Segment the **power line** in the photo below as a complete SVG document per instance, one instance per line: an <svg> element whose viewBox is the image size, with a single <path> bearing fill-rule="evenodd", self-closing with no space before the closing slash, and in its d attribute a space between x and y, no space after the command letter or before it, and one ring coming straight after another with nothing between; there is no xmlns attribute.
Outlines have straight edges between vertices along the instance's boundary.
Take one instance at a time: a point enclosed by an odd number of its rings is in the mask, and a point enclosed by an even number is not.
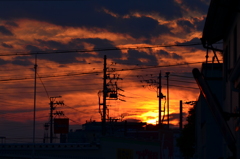
<svg viewBox="0 0 240 159"><path fill-rule="evenodd" d="M62 50L46 51L28 52L14 52L10 54L0 54L0 56L13 56L24 55L28 55L45 54L54 54L71 53L84 53L88 52L105 51L123 50L136 49L147 49L163 47L178 47L191 46L202 45L202 43L193 43L191 44L184 44L166 45L160 45L150 46L136 47L118 48L120 47L104 48L98 48L90 50L85 49L79 50L80 49L72 50Z"/></svg>
<svg viewBox="0 0 240 159"><path fill-rule="evenodd" d="M196 87L192 87L182 86L174 85L170 85L168 86L179 87L184 88L197 89L199 90L200 89Z"/></svg>
<svg viewBox="0 0 240 159"><path fill-rule="evenodd" d="M83 125L77 121L74 120L69 118L69 120L80 125ZM65 114L64 116L66 116L68 118Z"/></svg>
<svg viewBox="0 0 240 159"><path fill-rule="evenodd" d="M189 78L194 79L192 75L192 77L187 76L175 75L170 75L173 76L186 78Z"/></svg>
<svg viewBox="0 0 240 159"><path fill-rule="evenodd" d="M187 62L180 64L166 65L156 66L152 66L137 68L131 68L127 69L115 70L116 72L119 71L126 71L137 70L150 69L154 68L167 67L172 67L177 66L188 65L195 64L204 63L202 62L201 62L185 63ZM56 75L43 76L39 78L52 78L57 77L72 76L84 75L97 74L98 74L103 72L90 72L74 73L70 74ZM22 80L31 80L35 78L30 77L26 77L24 78L8 79L4 79L0 80L1 81L12 81L17 80L15 81Z"/></svg>
<svg viewBox="0 0 240 159"><path fill-rule="evenodd" d="M71 87L78 88L79 87L80 88L87 85L93 86L94 85L100 85L103 83L85 83L76 85L75 84L73 85L62 84L57 86L44 86L46 87L57 88L61 88L61 89L65 87L69 87L67 88ZM20 89L24 88L28 89L33 88L29 86L23 87L25 86L19 87L12 87L11 85L10 89L9 87L0 88L0 90L3 90L8 89L8 90L11 89ZM39 86L38 89L41 89Z"/></svg>
<svg viewBox="0 0 240 159"><path fill-rule="evenodd" d="M37 72L37 74L44 88L45 92L47 95L48 99L50 99L50 97L46 88L42 80L41 81L41 76L40 78Z"/></svg>
<svg viewBox="0 0 240 159"><path fill-rule="evenodd" d="M78 92L83 92L80 90L74 89L72 90L62 90L48 91L49 92L73 92L77 91ZM35 93L32 91L27 91L25 92L19 92L5 93L0 93L1 94L13 94L18 93L16 94L23 93ZM89 91L93 90L97 91L95 90L100 90L97 88L94 88L90 89L84 89L84 91L90 90ZM37 91L37 93L47 93L44 91Z"/></svg>
<svg viewBox="0 0 240 159"><path fill-rule="evenodd" d="M196 84L196 82L186 81L176 80L171 79L171 80L168 81L172 81L179 82L188 83L192 83Z"/></svg>

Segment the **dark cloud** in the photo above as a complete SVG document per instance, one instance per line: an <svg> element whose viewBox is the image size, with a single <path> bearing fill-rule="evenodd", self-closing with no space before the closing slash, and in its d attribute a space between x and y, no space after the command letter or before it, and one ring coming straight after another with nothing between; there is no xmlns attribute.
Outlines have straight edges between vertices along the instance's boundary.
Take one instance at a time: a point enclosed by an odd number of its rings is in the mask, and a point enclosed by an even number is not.
<svg viewBox="0 0 240 159"><path fill-rule="evenodd" d="M2 41L2 46L6 48L13 48L13 46L9 44L7 44L3 42Z"/></svg>
<svg viewBox="0 0 240 159"><path fill-rule="evenodd" d="M3 35L12 36L14 34L4 26L0 26L0 33Z"/></svg>
<svg viewBox="0 0 240 159"><path fill-rule="evenodd" d="M197 30L199 31L203 31L204 26L206 18L206 17L203 19L192 18L194 19L194 25L195 25Z"/></svg>
<svg viewBox="0 0 240 159"><path fill-rule="evenodd" d="M128 34L135 38L145 37L149 38L153 36L159 36L157 35L165 33L163 34L169 33L170 35L170 31L169 28L163 25L159 25L157 21L152 19L148 17L131 17L129 18L118 18L116 19L114 24L107 26L107 29L113 32L124 33Z"/></svg>
<svg viewBox="0 0 240 159"><path fill-rule="evenodd" d="M176 42L176 44L182 45L180 44L188 45L190 45L185 47L190 48L190 52L194 52L193 53L198 50L206 50L201 44L201 40L198 38L194 38L189 41L186 41L182 43L180 43ZM194 44L200 44L198 45L192 45Z"/></svg>
<svg viewBox="0 0 240 159"><path fill-rule="evenodd" d="M86 60L80 60L82 61L77 60L77 57L85 58L94 56L97 57L103 58L105 54L109 58L111 58L116 59L121 58L122 54L120 50L102 51L95 51L99 54L95 55L89 54L86 50L85 54L84 52L78 53L73 51L76 50L83 50L85 49L83 43L86 43L94 45L94 49L97 50L111 49L116 48L111 41L110 41L106 39L92 38L88 38L90 39L72 39L69 43L65 44L55 41L52 40L46 41L38 39L36 41L38 44L39 47L27 44L26 49L27 50L34 53L39 53L38 58L45 59L56 62L60 64L75 63L86 63ZM46 54L42 54L40 53L47 52L54 52L54 50L62 51L64 53L60 54L51 54L53 53ZM65 52L67 50L74 50L70 52L69 53ZM48 48L43 50L38 47Z"/></svg>
<svg viewBox="0 0 240 159"><path fill-rule="evenodd" d="M66 45L62 43L55 41L52 40L46 41L39 39L35 40L40 44L40 46L46 47L50 49L51 50L69 50L69 47Z"/></svg>
<svg viewBox="0 0 240 159"><path fill-rule="evenodd" d="M182 8L174 0L162 1L141 1L133 0L129 1L125 0L122 1L118 0L113 1L107 0L99 0L97 1L93 0L91 1L9 1L11 2L3 1L0 2L0 14L2 19L9 20L19 18L29 18L52 23L63 26L86 27L95 27L107 29L113 32L124 33L129 34L135 38L157 36L164 33L170 33L169 29L163 25L159 25L157 21L147 16L150 13L158 14L167 20L171 20L182 17ZM193 8L205 13L208 6L203 2L199 0L195 1L188 0L184 5ZM186 31L191 27L185 22L178 22L183 24ZM104 11L105 9L119 16L115 17ZM132 13L139 13L143 16L138 17L132 16ZM129 18L122 18L126 15L130 15Z"/></svg>
<svg viewBox="0 0 240 159"><path fill-rule="evenodd" d="M171 54L163 50L161 50L157 53L164 57L170 58L171 56L169 55Z"/></svg>
<svg viewBox="0 0 240 159"><path fill-rule="evenodd" d="M35 52L42 51L42 50L35 46L31 45L28 45L24 48L27 50L31 52Z"/></svg>
<svg viewBox="0 0 240 159"><path fill-rule="evenodd" d="M76 48L76 46L81 49L83 49L83 47L82 43L87 43L92 44L94 45L94 49L101 49L105 50L115 48L117 47L110 41L106 39L94 38L89 38L87 39L74 39L68 43L68 46L73 48L75 46ZM95 51L99 54L96 56L100 57L104 57L104 55L107 55L108 58L121 58L122 54L120 50L113 50L109 51ZM82 56L84 57L88 57L93 55L86 54Z"/></svg>
<svg viewBox="0 0 240 159"><path fill-rule="evenodd" d="M191 21L185 20L178 20L177 22L178 26L182 27L186 33L187 33L191 32L194 28L195 26L191 23L189 22Z"/></svg>
<svg viewBox="0 0 240 159"><path fill-rule="evenodd" d="M178 53L168 53L168 52L163 50L159 50L158 55L159 53L160 57L169 58L177 60L180 60L184 58L182 56L177 54Z"/></svg>
<svg viewBox="0 0 240 159"><path fill-rule="evenodd" d="M4 24L15 27L18 27L18 24L12 21L9 21Z"/></svg>
<svg viewBox="0 0 240 159"><path fill-rule="evenodd" d="M34 64L30 61L30 57L28 56L17 56L12 60L6 60L0 59L0 65L3 65L11 63L15 65L27 66L32 65ZM38 51L41 50L37 48L37 47L29 45L27 45L26 48L27 50L32 51ZM2 43L2 46L8 48L13 48L13 46L11 45L5 44L7 43Z"/></svg>
<svg viewBox="0 0 240 159"><path fill-rule="evenodd" d="M55 41L49 41L37 40L40 46L46 46L50 48L46 50L42 50L35 46L31 45L27 45L26 48L29 51L35 53L39 53L38 56L39 59L45 59L56 62L62 64L64 64L77 62L79 61L75 58L79 56L75 51L75 53L73 52L69 53L57 54L52 53L46 54L41 54L41 53L50 51L51 52L55 50L53 49L62 50L69 50L66 45Z"/></svg>
<svg viewBox="0 0 240 159"><path fill-rule="evenodd" d="M48 22L63 26L84 26L89 27L96 26L101 27L105 27L109 24L106 22L110 22L113 17L109 15L99 11L99 8L95 8L94 1L56 1L16 1L6 2L0 1L0 13L2 16L2 18L8 20L8 19L23 18L27 18L39 20Z"/></svg>
<svg viewBox="0 0 240 159"><path fill-rule="evenodd" d="M35 46L31 45L26 45L26 49L31 52L40 52L38 53L59 50L72 50L83 50L85 49L83 43L88 43L94 45L94 49L99 51L95 51L99 54L93 55L86 52L81 53L73 52L68 53L64 53L60 55L54 54L41 54L37 57L40 58L45 59L56 62L60 64L73 63L80 62L85 64L86 60L80 60L82 61L77 60L77 57L85 58L93 56L103 58L105 54L106 56L107 54L107 58L112 58L115 62L120 63L134 65L158 65L158 60L154 54L149 54L145 52L136 50L132 50L132 49L128 51L127 60L121 60L122 54L120 50L102 51L100 51L101 49L105 50L109 49L116 48L112 43L112 42L106 39L92 38L88 38L90 39L74 39L69 42L70 43L65 44L55 41L49 40L51 41L37 40L36 40L41 47L48 48L47 50L42 50ZM177 54L178 53L169 53L163 50L161 50L157 53L162 57L180 60L184 58L182 56Z"/></svg>
<svg viewBox="0 0 240 159"><path fill-rule="evenodd" d="M1 59L0 60L0 65L8 64L9 62L5 60Z"/></svg>
<svg viewBox="0 0 240 159"><path fill-rule="evenodd" d="M129 118L124 121L131 122L142 122L140 121L142 120L133 118Z"/></svg>
<svg viewBox="0 0 240 159"><path fill-rule="evenodd" d="M33 65L31 61L30 63L29 57L24 56L22 57L19 56L17 57L10 61L11 60L6 60L0 59L0 65L10 64L11 63L15 65L27 66L32 65Z"/></svg>
<svg viewBox="0 0 240 159"><path fill-rule="evenodd" d="M162 1L150 0L152 1L143 1L133 0L129 1L125 0L121 1L118 0L114 1L107 0L105 1L97 1L99 2L98 4L99 8L105 6L103 7L109 10L122 16L135 12L146 13L157 13L166 19L169 20L175 19L176 17L180 17L182 16L181 9L176 3L174 0Z"/></svg>
<svg viewBox="0 0 240 159"><path fill-rule="evenodd" d="M158 61L156 57L154 55L150 55L145 52L136 50L129 50L128 52L128 56L127 60L115 60L115 62L120 63L128 64L133 65L158 65ZM143 62L139 59L145 59L147 60Z"/></svg>
<svg viewBox="0 0 240 159"><path fill-rule="evenodd" d="M196 1L190 0L184 0L183 3L183 5L187 6L190 10L199 12L205 14L203 13L207 13L210 2L210 0L203 1L201 0L194 0Z"/></svg>
<svg viewBox="0 0 240 159"><path fill-rule="evenodd" d="M27 56L23 57L25 56L19 56L15 58L12 62L12 64L17 65L26 66L28 66L33 65L31 66L35 65L30 61L29 57L25 57Z"/></svg>
<svg viewBox="0 0 240 159"><path fill-rule="evenodd" d="M175 53L172 53L171 55L173 59L179 60L183 59L183 57Z"/></svg>

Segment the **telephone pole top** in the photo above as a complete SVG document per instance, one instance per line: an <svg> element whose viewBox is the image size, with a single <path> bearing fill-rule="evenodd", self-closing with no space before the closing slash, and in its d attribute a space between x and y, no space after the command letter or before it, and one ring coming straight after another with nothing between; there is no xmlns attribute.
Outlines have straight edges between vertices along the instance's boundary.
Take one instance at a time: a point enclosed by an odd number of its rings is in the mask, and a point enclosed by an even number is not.
<svg viewBox="0 0 240 159"><path fill-rule="evenodd" d="M50 97L50 143L54 142L53 141L53 110L55 110L54 104L55 106L55 104L58 105L64 105L63 101L56 101L55 102L56 98L61 98L61 96L58 96L54 97Z"/></svg>

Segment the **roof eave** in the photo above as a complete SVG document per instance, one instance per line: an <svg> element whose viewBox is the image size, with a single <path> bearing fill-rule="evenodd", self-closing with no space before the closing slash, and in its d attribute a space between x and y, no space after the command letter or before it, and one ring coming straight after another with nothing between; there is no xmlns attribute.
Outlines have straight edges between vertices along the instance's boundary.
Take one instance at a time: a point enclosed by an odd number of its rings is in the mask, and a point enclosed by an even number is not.
<svg viewBox="0 0 240 159"><path fill-rule="evenodd" d="M202 41L207 44L212 44L217 42L223 39L223 23L226 15L227 9L221 6L222 3L223 5L223 2L218 0L211 0L210 6L209 7L208 12L205 23L202 36Z"/></svg>

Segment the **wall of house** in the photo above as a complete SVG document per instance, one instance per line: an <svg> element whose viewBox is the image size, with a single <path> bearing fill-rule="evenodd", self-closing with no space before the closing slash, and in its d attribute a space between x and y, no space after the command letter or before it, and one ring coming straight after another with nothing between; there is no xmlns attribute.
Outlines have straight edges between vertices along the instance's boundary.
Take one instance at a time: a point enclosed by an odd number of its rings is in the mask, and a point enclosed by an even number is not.
<svg viewBox="0 0 240 159"><path fill-rule="evenodd" d="M196 107L196 151L195 158L202 159L206 159L219 158L225 156L225 152L223 146L223 140L220 140L223 138L219 128L216 120L213 115L209 106L202 94L199 97ZM202 72L212 92L218 101L221 106L223 105L222 83L222 65L220 64L213 64L209 63L208 65L204 64L202 68Z"/></svg>
<svg viewBox="0 0 240 159"><path fill-rule="evenodd" d="M240 61L239 59L240 55L240 17L238 12L236 12L237 14L236 18L231 22L233 23L228 24L229 27L227 28L225 36L223 40L224 42L224 68L224 74L223 74L225 78L224 82L224 105L223 107L224 111L231 113L239 113L240 107L240 90L237 90L234 86L234 81L231 81L230 77L232 72L236 66ZM240 130L236 131L237 126L240 126L239 124L240 120L238 116L234 118L230 118L228 122L230 128L236 140L237 151L238 150L240 149ZM237 158L240 158L240 154L238 151L237 154Z"/></svg>

